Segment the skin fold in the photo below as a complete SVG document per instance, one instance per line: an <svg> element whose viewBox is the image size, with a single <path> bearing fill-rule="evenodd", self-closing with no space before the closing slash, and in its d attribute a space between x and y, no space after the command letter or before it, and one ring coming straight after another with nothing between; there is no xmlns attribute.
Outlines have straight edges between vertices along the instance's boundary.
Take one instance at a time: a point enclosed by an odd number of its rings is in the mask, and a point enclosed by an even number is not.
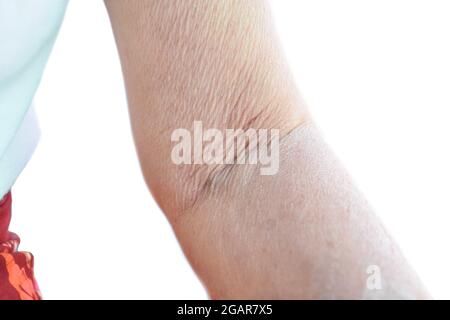
<svg viewBox="0 0 450 320"><path fill-rule="evenodd" d="M315 299L427 298L428 294L364 198L355 187L347 173L324 142L314 124L293 80L274 31L269 4L261 0L120 0L105 0L122 63L134 136L144 177L153 195L171 223L187 257L212 298L222 299L239 298L262 299L272 298ZM202 121L205 127L220 129L280 129L280 170L273 176L260 176L258 165L194 165L175 165L171 160L171 133L178 128L191 129L194 121ZM368 268L374 265L379 268L382 287L374 290L367 286Z"/></svg>

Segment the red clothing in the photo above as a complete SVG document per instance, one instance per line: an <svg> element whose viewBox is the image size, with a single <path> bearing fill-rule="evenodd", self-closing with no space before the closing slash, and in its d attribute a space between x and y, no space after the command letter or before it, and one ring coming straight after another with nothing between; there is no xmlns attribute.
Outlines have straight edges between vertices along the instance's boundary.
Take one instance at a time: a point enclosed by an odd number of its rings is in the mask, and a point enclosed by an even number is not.
<svg viewBox="0 0 450 320"><path fill-rule="evenodd" d="M11 218L11 208L12 200L10 192L0 202L0 300L41 300L41 295L38 286L35 280L33 271L34 261L32 254L27 252L17 252L20 241L19 237L13 233L8 231L9 225Z"/></svg>

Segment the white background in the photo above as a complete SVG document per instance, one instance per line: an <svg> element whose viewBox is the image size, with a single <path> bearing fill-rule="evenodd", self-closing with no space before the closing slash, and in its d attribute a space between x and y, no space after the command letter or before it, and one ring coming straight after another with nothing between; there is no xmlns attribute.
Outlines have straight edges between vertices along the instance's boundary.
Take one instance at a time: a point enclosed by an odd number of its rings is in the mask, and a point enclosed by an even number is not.
<svg viewBox="0 0 450 320"><path fill-rule="evenodd" d="M274 15L288 56L299 85L329 143L339 155L397 240L435 298L450 298L450 200L450 125L450 2L427 0L359 0L323 1L273 0ZM46 299L85 298L177 298L188 299L207 298L206 293L187 263L165 218L149 194L141 177L131 135L119 61L103 1L71 0L65 20L36 98L43 134L39 149L14 188L14 215L12 229L22 236L22 249L32 251L36 257L36 273Z"/></svg>

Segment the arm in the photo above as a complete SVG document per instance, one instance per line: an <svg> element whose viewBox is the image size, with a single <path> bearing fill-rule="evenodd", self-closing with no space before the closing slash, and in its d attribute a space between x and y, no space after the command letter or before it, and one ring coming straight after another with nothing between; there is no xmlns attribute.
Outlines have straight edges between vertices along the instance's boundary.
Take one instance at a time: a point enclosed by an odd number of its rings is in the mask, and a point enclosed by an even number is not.
<svg viewBox="0 0 450 320"><path fill-rule="evenodd" d="M116 1L106 0L122 63L134 135L144 176L152 193L167 216L190 262L213 298L422 298L427 296L419 281L388 234L318 133L296 88L279 47L271 22L270 11L265 1L212 0L208 1L141 0ZM175 165L171 159L173 145L171 134L180 127L192 130L194 121L201 121L204 128L216 128L223 132L227 129L278 129L280 133L279 148L279 169L275 175L261 175L261 165L211 164ZM366 269L372 265L379 266L382 278L382 290L368 290ZM243 152L254 152L254 146L247 145Z"/></svg>

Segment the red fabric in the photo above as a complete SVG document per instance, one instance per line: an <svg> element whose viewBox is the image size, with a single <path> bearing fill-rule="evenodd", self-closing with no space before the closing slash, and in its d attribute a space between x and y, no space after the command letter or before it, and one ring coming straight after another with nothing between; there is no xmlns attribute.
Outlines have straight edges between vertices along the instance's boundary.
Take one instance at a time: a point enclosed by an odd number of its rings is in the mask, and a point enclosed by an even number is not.
<svg viewBox="0 0 450 320"><path fill-rule="evenodd" d="M0 201L0 243L8 240L9 234L8 229L11 218L11 194L9 193L1 200Z"/></svg>
<svg viewBox="0 0 450 320"><path fill-rule="evenodd" d="M11 208L12 200L10 192L0 202L0 300L40 300L41 297L39 289L34 277L34 259L31 253L17 251L20 241L19 237L13 233L8 231L11 218Z"/></svg>

